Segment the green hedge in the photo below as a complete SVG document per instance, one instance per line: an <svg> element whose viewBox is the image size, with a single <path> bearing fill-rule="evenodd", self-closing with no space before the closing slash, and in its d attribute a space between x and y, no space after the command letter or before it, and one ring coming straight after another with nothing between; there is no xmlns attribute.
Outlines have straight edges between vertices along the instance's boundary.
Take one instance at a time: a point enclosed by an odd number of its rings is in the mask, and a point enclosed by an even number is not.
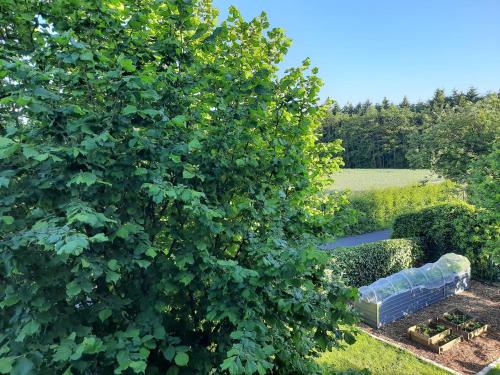
<svg viewBox="0 0 500 375"><path fill-rule="evenodd" d="M396 187L357 193L351 195L349 199L351 208L355 210L358 218L357 222L349 226L346 230L346 234L357 234L370 232L391 227L395 218L401 214L418 210L422 208L456 200L456 185L448 181L436 184L416 185L401 187Z"/></svg>
<svg viewBox="0 0 500 375"><path fill-rule="evenodd" d="M417 241L409 239L390 239L356 246L346 247L342 247L331 250L332 258L332 271L341 273L349 286L358 287L370 284L378 279L392 274L407 268L417 265L423 259L423 250Z"/></svg>
<svg viewBox="0 0 500 375"><path fill-rule="evenodd" d="M498 256L499 242L499 226L494 217L487 210L477 208L464 202L456 202L436 206L423 209L417 212L400 215L394 222L392 238L419 238L425 252L425 261L435 261L442 255L449 252L453 252L467 256L471 262L473 277L490 280L498 278L499 274Z"/></svg>

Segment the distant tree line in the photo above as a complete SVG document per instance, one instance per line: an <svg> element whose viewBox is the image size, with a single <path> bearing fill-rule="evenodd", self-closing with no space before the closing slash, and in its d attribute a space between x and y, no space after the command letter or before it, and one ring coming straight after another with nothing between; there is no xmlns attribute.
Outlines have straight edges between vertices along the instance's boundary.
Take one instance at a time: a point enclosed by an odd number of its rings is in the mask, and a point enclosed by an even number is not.
<svg viewBox="0 0 500 375"><path fill-rule="evenodd" d="M332 107L331 111L323 123L323 141L327 142L337 139L341 139L345 150L343 154L346 168L428 168L432 166L431 153L426 153L421 146L424 138L428 136L436 125L444 121L446 117L451 115L484 100L488 96L481 96L474 87L465 92L454 90L450 95L446 95L443 89L437 89L431 99L426 102L410 103L406 96L399 104L392 103L385 97L381 103L373 104L369 101L354 105L350 103L342 107L335 103Z"/></svg>

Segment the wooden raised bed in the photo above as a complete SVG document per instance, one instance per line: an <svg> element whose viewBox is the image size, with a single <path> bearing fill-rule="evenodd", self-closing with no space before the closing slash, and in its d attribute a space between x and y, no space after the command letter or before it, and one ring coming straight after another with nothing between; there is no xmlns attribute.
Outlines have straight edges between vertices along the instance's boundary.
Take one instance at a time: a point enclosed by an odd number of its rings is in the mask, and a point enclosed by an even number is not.
<svg viewBox="0 0 500 375"><path fill-rule="evenodd" d="M413 326L408 329L408 334L410 339L423 345L428 346L436 344L442 340L447 336L451 334L451 329L439 324L437 320L430 319L424 323L422 323ZM426 334L422 331L426 329L430 329L431 333L430 334Z"/></svg>
<svg viewBox="0 0 500 375"><path fill-rule="evenodd" d="M440 354L444 352L449 350L462 341L462 337L454 334L453 333L449 333L449 334L435 344L433 344L429 345L430 348L437 353Z"/></svg>
<svg viewBox="0 0 500 375"><path fill-rule="evenodd" d="M470 315L460 310L456 309L446 313L442 317L437 320L447 326L451 328L454 333L459 335L463 337L464 339L469 340L484 333L488 331L488 325L480 322L476 319Z"/></svg>
<svg viewBox="0 0 500 375"><path fill-rule="evenodd" d="M455 309L448 312L444 313L442 317L438 318L438 320L448 326L457 331L461 329L470 322L475 319L473 317L466 313L458 309Z"/></svg>
<svg viewBox="0 0 500 375"><path fill-rule="evenodd" d="M458 332L464 339L469 340L484 333L488 331L488 325L475 320L468 322L465 326L458 331Z"/></svg>

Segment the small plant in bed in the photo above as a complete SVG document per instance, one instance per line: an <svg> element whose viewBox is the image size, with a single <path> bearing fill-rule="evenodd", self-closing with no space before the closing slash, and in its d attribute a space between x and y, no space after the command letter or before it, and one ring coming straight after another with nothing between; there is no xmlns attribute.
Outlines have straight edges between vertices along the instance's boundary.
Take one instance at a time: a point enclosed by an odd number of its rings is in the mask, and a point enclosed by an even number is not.
<svg viewBox="0 0 500 375"><path fill-rule="evenodd" d="M484 324L480 322L476 321L472 321L468 323L463 328L465 332L470 333L484 326Z"/></svg>
<svg viewBox="0 0 500 375"><path fill-rule="evenodd" d="M454 311L444 315L444 318L451 323L458 325L461 325L467 322L473 318L467 314L457 310Z"/></svg>
<svg viewBox="0 0 500 375"><path fill-rule="evenodd" d="M439 346L442 346L458 338L460 336L451 333L450 334L446 336L436 344Z"/></svg>
<svg viewBox="0 0 500 375"><path fill-rule="evenodd" d="M433 322L429 322L431 323L422 323L418 324L416 328L417 332L425 336L430 337L437 335L439 333L444 332L447 328L446 326L441 324L437 324Z"/></svg>

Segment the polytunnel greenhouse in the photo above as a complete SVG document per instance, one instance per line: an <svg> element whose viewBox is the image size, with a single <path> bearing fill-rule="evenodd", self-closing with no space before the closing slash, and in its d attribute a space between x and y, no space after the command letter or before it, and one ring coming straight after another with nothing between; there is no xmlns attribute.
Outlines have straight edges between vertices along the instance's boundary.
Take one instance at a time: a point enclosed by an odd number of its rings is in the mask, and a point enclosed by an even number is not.
<svg viewBox="0 0 500 375"><path fill-rule="evenodd" d="M437 262L425 264L421 267L406 269L390 276L378 280L370 285L359 288L360 298L355 307L366 323L376 328L394 321L398 319L468 288L470 283L470 262L466 257L452 253L444 254Z"/></svg>

